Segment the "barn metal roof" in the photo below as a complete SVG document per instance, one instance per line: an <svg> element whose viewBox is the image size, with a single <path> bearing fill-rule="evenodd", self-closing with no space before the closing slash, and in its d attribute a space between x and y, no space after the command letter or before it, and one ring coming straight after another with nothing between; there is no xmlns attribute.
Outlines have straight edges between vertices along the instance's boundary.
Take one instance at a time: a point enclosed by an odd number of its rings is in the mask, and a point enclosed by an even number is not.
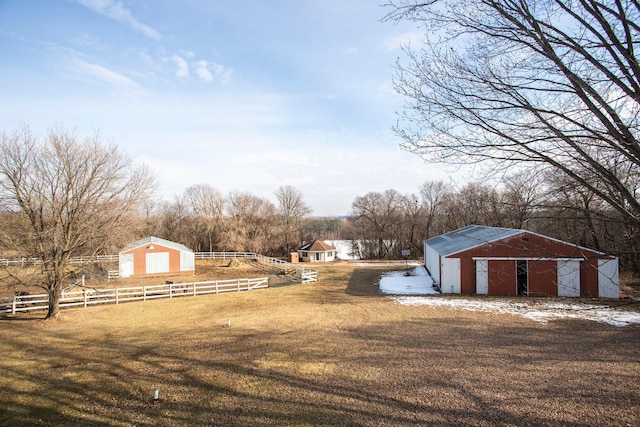
<svg viewBox="0 0 640 427"><path fill-rule="evenodd" d="M425 244L429 246L441 256L445 256L453 254L499 240L505 238L525 232L523 230L493 227L475 225L471 225L425 240Z"/></svg>
<svg viewBox="0 0 640 427"><path fill-rule="evenodd" d="M192 252L192 250L183 245L179 243L163 239L153 236L148 237L140 240L129 244L123 248L121 252L125 252L133 249L139 247L152 244L156 244L161 246L170 248L175 249L181 251Z"/></svg>

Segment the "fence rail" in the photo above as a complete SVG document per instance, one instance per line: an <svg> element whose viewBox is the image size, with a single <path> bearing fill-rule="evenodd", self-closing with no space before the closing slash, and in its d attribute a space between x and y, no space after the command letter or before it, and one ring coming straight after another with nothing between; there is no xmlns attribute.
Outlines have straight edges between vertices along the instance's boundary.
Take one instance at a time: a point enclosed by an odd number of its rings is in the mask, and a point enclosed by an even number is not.
<svg viewBox="0 0 640 427"><path fill-rule="evenodd" d="M194 259L231 259L238 258L254 260L262 264L278 267L288 274L296 274L303 283L318 282L318 272L299 264L294 264L278 258L273 258L258 254L254 252L194 252ZM69 258L69 262L73 264L81 264L91 262L118 262L120 256L116 255L97 255L90 257L75 257ZM20 258L16 259L0 259L0 266L6 266L14 265L24 267L30 265L42 265L42 259L38 258ZM108 280L119 278L119 273L115 270L110 270L108 273Z"/></svg>
<svg viewBox="0 0 640 427"><path fill-rule="evenodd" d="M87 289L80 291L63 292L59 307L86 307L91 305L120 303L134 301L143 301L160 298L171 298L215 294L226 292L237 292L265 288L269 287L269 280L268 277L251 278L211 281L177 283L136 287L131 287L104 289ZM24 295L0 299L0 312L5 314L48 309L48 294L39 294L37 295Z"/></svg>
<svg viewBox="0 0 640 427"><path fill-rule="evenodd" d="M280 268L286 273L294 273L301 278L302 283L319 281L317 272L302 265L288 262L281 259L264 256L253 252L194 252L194 259L234 259L238 258L245 259L252 259L260 263ZM72 257L69 261L74 264L94 262L119 262L119 255L97 255L92 257ZM43 263L42 259L36 258L21 258L17 259L0 259L0 266L19 266L40 265ZM108 273L108 280L119 278L119 272L111 269Z"/></svg>
<svg viewBox="0 0 640 427"><path fill-rule="evenodd" d="M120 256L116 255L97 255L96 256L92 256L72 257L68 259L71 264L79 264L91 262L118 262ZM23 266L42 265L44 261L40 258L28 258L24 258L8 259L0 259L0 266Z"/></svg>

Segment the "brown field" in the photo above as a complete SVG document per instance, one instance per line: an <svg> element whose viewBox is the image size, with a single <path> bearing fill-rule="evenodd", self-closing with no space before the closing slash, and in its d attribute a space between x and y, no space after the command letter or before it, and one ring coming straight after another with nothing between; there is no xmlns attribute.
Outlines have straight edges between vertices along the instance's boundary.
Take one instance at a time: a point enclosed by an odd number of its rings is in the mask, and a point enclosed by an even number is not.
<svg viewBox="0 0 640 427"><path fill-rule="evenodd" d="M555 321L543 324L515 316L400 305L377 293L377 280L384 267L338 264L320 267L321 283L285 286L256 291L65 310L61 321L46 322L23 316L0 321L0 425L253 425L321 425L372 426L423 425L479 426L499 425L640 426L640 326L618 327L586 321ZM153 388L159 387L159 401L153 402Z"/></svg>

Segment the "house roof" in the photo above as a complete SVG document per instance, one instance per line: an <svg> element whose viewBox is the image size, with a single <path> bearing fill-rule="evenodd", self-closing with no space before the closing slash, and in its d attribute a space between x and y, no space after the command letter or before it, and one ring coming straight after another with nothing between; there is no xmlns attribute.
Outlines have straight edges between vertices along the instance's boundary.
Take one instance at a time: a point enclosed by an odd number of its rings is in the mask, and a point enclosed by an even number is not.
<svg viewBox="0 0 640 427"><path fill-rule="evenodd" d="M526 232L523 230L483 226L475 225L471 225L425 240L425 244L429 246L441 256L445 256L453 254L489 243Z"/></svg>
<svg viewBox="0 0 640 427"><path fill-rule="evenodd" d="M181 244L153 236L150 236L145 238L129 244L124 247L120 252L126 252L139 247L152 244L156 244L161 246L170 248L181 251L192 252L192 250Z"/></svg>
<svg viewBox="0 0 640 427"><path fill-rule="evenodd" d="M329 244L319 239L315 239L315 240L308 244L302 246L300 250L305 251L313 252L317 252L332 251L337 249Z"/></svg>

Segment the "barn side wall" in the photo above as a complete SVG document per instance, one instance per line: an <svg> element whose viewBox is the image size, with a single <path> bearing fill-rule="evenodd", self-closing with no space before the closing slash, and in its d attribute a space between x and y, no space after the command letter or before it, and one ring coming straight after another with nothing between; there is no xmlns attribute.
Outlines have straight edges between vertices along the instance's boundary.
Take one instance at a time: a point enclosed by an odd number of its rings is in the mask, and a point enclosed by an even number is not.
<svg viewBox="0 0 640 427"><path fill-rule="evenodd" d="M517 295L516 274L516 259L528 259L528 287L530 295L551 296L558 296L557 281L557 262L552 258L583 258L580 270L580 284L581 294L592 296L598 296L598 259L602 257L599 253L584 248L580 248L570 244L534 234L523 232L523 233L448 256L447 258L459 258L461 282L460 287L462 294L476 294L475 262L473 258L511 258L507 260L489 260L488 267L489 295ZM425 252L425 262L429 258Z"/></svg>
<svg viewBox="0 0 640 427"><path fill-rule="evenodd" d="M169 253L169 273L173 274L180 273L193 273L193 270L181 271L181 251L154 243L149 244L121 253L123 254L132 254L134 257L134 269L133 276L152 275L146 273L147 268L146 265L146 254L151 253ZM166 273L157 273L153 275L168 274ZM148 246L153 246L152 250Z"/></svg>
<svg viewBox="0 0 640 427"><path fill-rule="evenodd" d="M440 255L433 249L425 243L424 253L425 259L425 266L429 273L436 283L440 284Z"/></svg>

